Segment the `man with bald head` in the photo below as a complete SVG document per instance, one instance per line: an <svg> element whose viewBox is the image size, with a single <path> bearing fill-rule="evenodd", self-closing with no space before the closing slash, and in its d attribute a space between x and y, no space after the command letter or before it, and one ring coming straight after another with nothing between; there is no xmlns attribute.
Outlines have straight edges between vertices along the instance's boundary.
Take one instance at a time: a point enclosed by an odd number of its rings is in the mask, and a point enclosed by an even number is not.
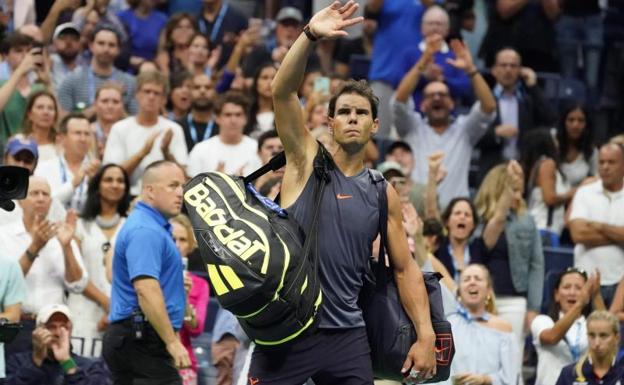
<svg viewBox="0 0 624 385"><path fill-rule="evenodd" d="M601 274L601 292L608 308L613 299L617 284L624 276L624 214L624 158L624 148L621 144L609 143L602 146L599 153L599 179L580 187L574 196L570 218L570 229L572 237L576 244L574 252L574 265L588 272L592 272L597 268Z"/></svg>
<svg viewBox="0 0 624 385"><path fill-rule="evenodd" d="M52 202L49 184L43 177L30 176L27 197L19 202L22 212L22 220L2 225L0 229L0 242L4 254L18 261L25 277L28 290L26 299L23 303L21 318L24 326L16 340L7 346L7 353L15 353L29 349L31 345L30 334L34 328L34 320L39 310L48 303L65 303L65 291L80 294L85 289L88 279L79 249L73 240L77 217L75 212L70 211L63 222L51 222L47 217Z"/></svg>
<svg viewBox="0 0 624 385"><path fill-rule="evenodd" d="M434 81L442 81L446 83L450 90L452 97L456 100L471 95L471 85L470 80L463 71L448 63L447 59L456 59L455 55L445 41L449 35L450 25L449 16L446 10L437 5L431 5L424 13L421 24L422 40L412 47L406 50L402 57L400 57L401 62L397 79L402 79L419 60L425 51L427 39L439 38L441 42L439 50L433 54L433 59L424 66L420 79L413 93L415 109L419 110L423 97L424 86Z"/></svg>
<svg viewBox="0 0 624 385"><path fill-rule="evenodd" d="M185 296L182 260L172 236L169 219L179 214L182 206L182 192L185 179L184 171L174 162L163 160L148 165L143 173L141 200L128 217L117 237L113 260L113 277L109 319L111 323L108 328L103 341L103 355L111 371L115 384L182 384L178 371L191 365L188 354L177 333L182 326L185 309Z"/></svg>
<svg viewBox="0 0 624 385"><path fill-rule="evenodd" d="M457 40L452 40L450 44L456 58L450 60L449 64L462 71L471 79L472 88L478 100L467 115L461 115L455 119L450 115L455 105L449 87L442 81L432 81L423 88L423 97L420 107L426 118L424 119L414 110L411 96L427 66L433 62L434 55L441 49L443 42L440 36L432 36L427 39L427 47L418 61L402 79L391 102L395 127L400 137L412 148L415 155L415 166L412 172L412 179L417 182L426 184L428 176L428 155L439 150L444 153L443 167L449 172L438 188L441 207L444 208L453 197L468 196L468 173L473 148L495 118L496 102L487 84L475 66L468 48Z"/></svg>
<svg viewBox="0 0 624 385"><path fill-rule="evenodd" d="M522 59L519 53L513 48L503 48L497 54L491 72L496 81L493 92L497 102L497 117L477 146L481 151L478 181L482 180L491 168L504 161L518 158L521 145L522 137L528 131L536 127L550 127L556 124L556 113L537 84L537 74L530 68L522 66Z"/></svg>

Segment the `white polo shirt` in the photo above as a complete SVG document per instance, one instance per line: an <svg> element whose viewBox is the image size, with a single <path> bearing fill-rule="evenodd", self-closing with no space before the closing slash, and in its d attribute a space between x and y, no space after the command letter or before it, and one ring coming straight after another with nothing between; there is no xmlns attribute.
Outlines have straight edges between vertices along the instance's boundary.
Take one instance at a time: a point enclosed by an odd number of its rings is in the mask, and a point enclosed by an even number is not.
<svg viewBox="0 0 624 385"><path fill-rule="evenodd" d="M614 193L605 190L601 180L592 183L579 188L574 197L570 220L581 219L617 226L624 226L624 189ZM617 244L588 248L579 243L574 250L574 265L590 273L597 268L601 274L601 285L616 285L624 275L624 244Z"/></svg>

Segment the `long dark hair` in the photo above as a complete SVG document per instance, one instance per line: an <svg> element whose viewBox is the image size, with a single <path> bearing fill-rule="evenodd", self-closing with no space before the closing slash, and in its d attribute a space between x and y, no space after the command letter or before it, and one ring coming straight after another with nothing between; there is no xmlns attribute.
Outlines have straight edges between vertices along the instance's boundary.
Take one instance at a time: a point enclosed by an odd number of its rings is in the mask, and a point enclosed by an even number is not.
<svg viewBox="0 0 624 385"><path fill-rule="evenodd" d="M562 281L563 277L569 274L578 274L582 276L587 283L588 278L587 273L574 267L570 267L559 274L553 289L551 297L551 302L548 309L547 314L555 323L559 320L559 316L561 309L560 305L556 302L555 297L556 292L560 286ZM588 305L583 308L582 314L586 316L591 312L591 301Z"/></svg>
<svg viewBox="0 0 624 385"><path fill-rule="evenodd" d="M261 65L260 65L254 75L252 84L251 89L251 102L249 111L247 127L245 129L245 135L250 133L257 128L257 116L259 109L259 94L257 90L257 84L262 72L266 68L276 68L272 62L265 62Z"/></svg>
<svg viewBox="0 0 624 385"><path fill-rule="evenodd" d="M557 170L561 173L560 166L560 159L558 150L549 128L537 128L526 133L523 139L523 143L520 162L525 172L525 195L529 196L531 192L531 188L534 184L532 179L535 174L533 170L535 166L543 157L550 158L556 163Z"/></svg>
<svg viewBox="0 0 624 385"><path fill-rule="evenodd" d="M447 223L451 215L455 205L460 202L466 202L470 206L472 213L473 225L473 229L470 234L471 237L479 224L479 220L476 208L474 204L470 198L466 197L456 197L451 200L446 207L446 208L442 214L442 222L448 231Z"/></svg>
<svg viewBox="0 0 624 385"><path fill-rule="evenodd" d="M585 127L581 136L576 144L587 162L589 162L595 148L593 140L593 124L587 107L583 104L576 101L565 106L560 116L557 126L557 138L559 145L561 162L564 162L568 151L571 145L566 128L566 119L570 113L576 110L580 110L585 117L586 123Z"/></svg>
<svg viewBox="0 0 624 385"><path fill-rule="evenodd" d="M109 169L114 167L121 169L124 179L125 187L123 196L117 205L117 212L122 216L126 216L128 210L130 205L130 180L126 171L120 166L116 164L107 164L100 169L89 182L87 193L87 198L81 216L84 220L94 220L101 211L101 207L100 184L104 174Z"/></svg>

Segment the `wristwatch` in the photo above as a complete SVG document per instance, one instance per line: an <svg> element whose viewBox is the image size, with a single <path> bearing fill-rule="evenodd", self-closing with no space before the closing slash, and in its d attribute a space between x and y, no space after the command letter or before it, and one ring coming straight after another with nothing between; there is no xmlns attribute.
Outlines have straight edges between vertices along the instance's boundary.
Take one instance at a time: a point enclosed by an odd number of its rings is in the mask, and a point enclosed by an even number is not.
<svg viewBox="0 0 624 385"><path fill-rule="evenodd" d="M34 253L33 254L30 250L26 249L25 253L28 259L32 264L34 261L38 256L38 254Z"/></svg>
<svg viewBox="0 0 624 385"><path fill-rule="evenodd" d="M310 41L315 42L318 40L318 37L314 36L314 35L311 31L309 25L306 25L303 29L303 31Z"/></svg>

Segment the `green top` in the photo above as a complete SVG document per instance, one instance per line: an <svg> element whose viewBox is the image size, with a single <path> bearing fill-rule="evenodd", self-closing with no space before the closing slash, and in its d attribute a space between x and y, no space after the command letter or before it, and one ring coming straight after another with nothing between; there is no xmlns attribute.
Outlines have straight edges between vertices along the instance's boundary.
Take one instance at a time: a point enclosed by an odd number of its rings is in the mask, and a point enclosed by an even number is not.
<svg viewBox="0 0 624 385"><path fill-rule="evenodd" d="M22 96L18 90L14 90L4 108L0 113L0 145L1 143L3 148L9 137L21 131L23 116L25 112L27 103L27 97ZM45 89L44 85L40 83L36 83L32 85L30 93ZM6 83L6 79L0 82L0 87Z"/></svg>

